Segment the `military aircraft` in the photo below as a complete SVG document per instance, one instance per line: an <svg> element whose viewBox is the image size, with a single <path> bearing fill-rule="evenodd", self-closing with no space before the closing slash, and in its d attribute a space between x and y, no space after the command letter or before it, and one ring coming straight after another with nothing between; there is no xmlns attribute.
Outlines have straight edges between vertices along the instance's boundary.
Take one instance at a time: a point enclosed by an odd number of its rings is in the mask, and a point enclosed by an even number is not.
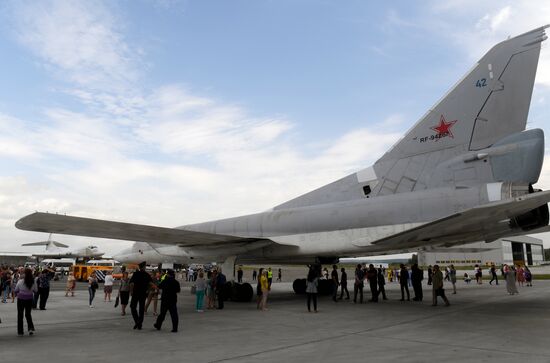
<svg viewBox="0 0 550 363"><path fill-rule="evenodd" d="M32 257L43 258L92 258L104 256L104 252L99 250L98 246L89 246L81 248L69 248L69 246L59 242L52 240L52 234L50 233L48 240L44 241L22 244L22 246L46 246L44 252L32 253Z"/></svg>
<svg viewBox="0 0 550 363"><path fill-rule="evenodd" d="M493 241L501 237L548 231L550 191L537 190L533 185L538 181L544 159L544 135L541 129L525 130L541 45L546 38L544 26L499 43L487 52L462 79L415 124L405 135L373 165L279 205L266 212L172 228L168 228L37 212L16 221L16 227L24 230L137 241L131 248L114 257L120 261L177 262L184 263L217 261L223 263L224 268L233 268L235 263L334 263L340 258L408 252L427 247L442 248L478 241Z"/></svg>

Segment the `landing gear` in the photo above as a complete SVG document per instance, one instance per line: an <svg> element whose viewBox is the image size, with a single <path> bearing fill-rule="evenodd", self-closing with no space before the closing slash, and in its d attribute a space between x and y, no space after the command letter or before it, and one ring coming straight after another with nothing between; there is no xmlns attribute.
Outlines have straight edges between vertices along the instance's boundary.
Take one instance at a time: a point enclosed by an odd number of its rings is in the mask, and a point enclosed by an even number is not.
<svg viewBox="0 0 550 363"><path fill-rule="evenodd" d="M293 289L296 294L305 294L306 288L306 279L295 279L293 283Z"/></svg>
<svg viewBox="0 0 550 363"><path fill-rule="evenodd" d="M236 302L250 302L254 294L253 287L248 283L244 283L240 284L235 282L227 282L224 287L224 291L223 294L224 300L230 300Z"/></svg>
<svg viewBox="0 0 550 363"><path fill-rule="evenodd" d="M318 282L318 295L332 295L334 286L333 281L324 279L320 279ZM307 284L306 279L296 279L293 283L293 289L296 294L305 294Z"/></svg>

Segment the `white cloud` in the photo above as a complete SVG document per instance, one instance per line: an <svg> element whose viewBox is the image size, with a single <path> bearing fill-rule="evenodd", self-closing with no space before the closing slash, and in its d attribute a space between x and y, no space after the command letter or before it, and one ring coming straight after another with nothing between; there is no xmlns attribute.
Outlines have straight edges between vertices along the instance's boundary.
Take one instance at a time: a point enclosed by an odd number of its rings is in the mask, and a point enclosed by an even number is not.
<svg viewBox="0 0 550 363"><path fill-rule="evenodd" d="M21 138L20 136L27 131L23 122L13 117L4 114L0 114L0 157L8 158L23 159L38 158L39 154L35 151L29 138Z"/></svg>
<svg viewBox="0 0 550 363"><path fill-rule="evenodd" d="M65 92L80 99L81 102L94 107L95 112L104 112L111 116L118 116L139 113L142 100L140 92L135 86L147 64L142 62L143 50L130 45L124 35L124 20L116 15L104 1L78 1L46 0L41 2L27 1L13 1L7 9L12 10L10 19L17 40L37 57L37 61L49 74L53 74L65 86L59 87Z"/></svg>
<svg viewBox="0 0 550 363"><path fill-rule="evenodd" d="M376 157L381 155L402 135L395 133L376 133L369 129L359 129L348 133L339 138L319 159L319 163L328 168L340 168L345 164L349 171L355 171L368 165L364 162L368 160L372 162L376 161Z"/></svg>
<svg viewBox="0 0 550 363"><path fill-rule="evenodd" d="M550 23L550 3L546 1L542 2L527 0L488 1L481 3L476 1L462 0L457 1L433 2L431 9L439 17L446 20L434 22L434 31L447 36L466 51L472 60L477 60L495 44L511 36L515 36L544 25ZM550 87L550 54L547 43L543 43L536 80L537 83Z"/></svg>
<svg viewBox="0 0 550 363"><path fill-rule="evenodd" d="M377 125L383 130L393 130L397 128L402 129L403 125L406 125L406 118L404 114L390 114L380 123Z"/></svg>
<svg viewBox="0 0 550 363"><path fill-rule="evenodd" d="M291 128L291 124L283 119L251 118L241 107L221 103L207 98L194 95L180 86L172 85L163 87L153 92L151 96L146 99L146 109L144 113L143 121L136 132L143 142L155 145L167 154L181 153L202 154L215 157L215 154L224 153L239 150L254 150L263 145L272 142Z"/></svg>
<svg viewBox="0 0 550 363"><path fill-rule="evenodd" d="M503 24L510 18L511 10L511 6L505 6L505 7L497 11L495 14L491 15L488 14L481 18L476 25L476 28L481 29L488 29L493 32L497 31L500 27Z"/></svg>
<svg viewBox="0 0 550 363"><path fill-rule="evenodd" d="M84 86L100 86L111 85L115 82L125 82L134 80L137 75L137 71L133 64L136 60L132 51L119 31L121 20L117 18L100 2L48 0L41 2L18 2L14 8L17 21L18 39L48 65L52 66L58 71L63 72L59 76L69 77L71 81Z"/></svg>

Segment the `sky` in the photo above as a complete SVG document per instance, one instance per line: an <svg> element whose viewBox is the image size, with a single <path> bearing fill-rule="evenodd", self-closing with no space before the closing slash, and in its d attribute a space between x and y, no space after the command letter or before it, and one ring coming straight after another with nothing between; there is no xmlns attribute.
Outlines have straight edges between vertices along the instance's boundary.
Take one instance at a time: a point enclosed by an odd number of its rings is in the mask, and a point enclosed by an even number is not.
<svg viewBox="0 0 550 363"><path fill-rule="evenodd" d="M47 239L47 235L16 230L14 221L36 210L170 227L262 211L372 164L493 45L507 38L550 23L550 2L526 0L481 2L470 0L380 2L311 0L251 1L169 0L101 1L1 1L0 5L0 190L0 251L28 251L20 244ZM527 128L542 128L549 136L550 53L546 42L542 50ZM126 242L58 235L55 240L76 245L95 244L112 254L130 244ZM537 187L550 189L550 162L546 162Z"/></svg>

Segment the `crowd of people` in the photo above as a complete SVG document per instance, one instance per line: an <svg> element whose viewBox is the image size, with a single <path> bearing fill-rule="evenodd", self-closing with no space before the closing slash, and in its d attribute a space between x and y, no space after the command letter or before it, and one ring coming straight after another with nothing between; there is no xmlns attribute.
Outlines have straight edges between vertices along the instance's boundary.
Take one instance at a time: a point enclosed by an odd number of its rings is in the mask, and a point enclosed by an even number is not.
<svg viewBox="0 0 550 363"><path fill-rule="evenodd" d="M120 305L120 312L123 317L129 304L134 323L134 329L141 330L145 315L152 303L153 315L157 317L153 328L160 330L167 313L171 314L172 332L177 332L179 320L177 308L177 294L182 290L173 270L147 272L143 261L130 277L127 271L123 271L116 297L115 307ZM0 282L2 303L15 302L17 297L17 335L24 335L23 323L26 318L29 336L35 332L32 316L32 309L46 310L50 289L50 282L56 272L46 267L33 269L21 267L16 268L2 265L0 269ZM404 263L397 269L358 264L353 274L353 303L364 303L364 285L368 284L370 292L369 302L376 303L380 300L388 300L385 287L386 281L398 283L400 287L400 301L424 301L423 290L424 270L414 263L409 269ZM206 270L198 268L194 270L190 268L184 272L183 280L192 282L192 291L195 295L195 312L202 313L205 309L224 309L226 277L218 267ZM349 278L345 268L333 264L331 274L326 268L321 270L319 266L310 266L306 279L305 290L308 312L318 312L318 299L320 279L329 280L332 287L331 295L334 302L351 299L348 284ZM427 267L427 283L432 289L432 305L436 306L440 297L446 306L451 305L445 293L444 281L451 282L452 294L456 294L457 272L453 264L444 268L437 265ZM504 265L500 268L501 278L505 280L507 292L511 295L519 294L518 286L532 286L532 274L527 266ZM252 280L256 282L257 310L268 311L267 304L273 280L273 271L270 267L252 271ZM96 273L92 271L87 281L90 308L94 307L93 302L100 283ZM103 279L104 302L111 302L113 292L114 278L108 271ZM74 297L76 280L71 271L67 278L65 296ZM489 284L499 285L499 278L495 264L489 266L490 278ZM473 274L477 284L482 284L483 274L481 266L475 265ZM236 274L239 284L243 279L243 268L239 266ZM464 272L464 282L468 283L472 280L467 272ZM276 281L282 281L282 272L279 267ZM158 308L159 294L161 302L159 313ZM413 299L408 287L412 287Z"/></svg>
<svg viewBox="0 0 550 363"><path fill-rule="evenodd" d="M399 283L401 295L400 301L423 301L423 290L424 270L414 263L410 268L403 264L398 268L386 268L381 266L377 269L372 263L369 266L358 264L354 272L353 303L364 303L364 286L368 284L371 296L368 302L378 303L381 294L383 300L388 300L385 287L386 281ZM329 276L328 269L316 270L314 266L310 267L306 280L307 309L311 312L311 302L316 313L318 288L320 279L330 280L332 284L332 300L336 302L343 299L346 294L346 300L350 300L350 294L347 286L348 276L344 267L340 268L340 277L338 273L338 266L334 265L332 271ZM432 306L437 306L439 297L443 300L446 307L451 305L445 293L444 281L448 281L451 285L452 294L457 294L457 269L452 265L442 268L438 265L427 266L427 285L431 286L432 294ZM517 285L524 286L532 286L532 274L527 266L509 266L505 263L501 268L501 278L505 279L508 293L513 295L518 293ZM476 264L473 271L477 284L482 284L482 267ZM493 263L490 268L491 276L490 285L494 282L498 286L498 279L496 267ZM464 283L470 283L471 279L466 271L464 277ZM411 300L410 286L412 287L414 296Z"/></svg>
<svg viewBox="0 0 550 363"><path fill-rule="evenodd" d="M398 282L400 286L401 297L400 301L411 301L409 286L412 286L414 295L412 301L423 301L423 295L422 282L424 278L424 274L422 269L417 264L413 264L409 270L404 264L401 264L399 269L387 269L381 266L377 269L372 263L369 266L358 264L354 272L353 303L358 303L362 304L364 301L364 287L366 282L369 286L371 296L368 302L377 303L381 297L382 300L388 300L385 287L386 283L386 275L389 282ZM338 274L338 267L333 264L333 269L330 275L330 280L332 284L332 300L336 302L343 299L345 293L347 301L351 298L347 286L348 278L347 273L344 267L340 268L340 277ZM437 297L440 296L444 301L447 306L451 305L445 295L443 284L444 277L437 264L432 269L430 265L429 283L433 288L432 300L434 306L437 305ZM310 309L310 302L313 301L315 311L317 311L316 298L319 277L323 277L328 280L328 270L322 273L316 272L315 266L311 266L307 278L307 285L306 289L308 312ZM453 286L453 293L456 293L456 271L453 266L453 273L450 275ZM340 287L340 293L338 298L338 290Z"/></svg>

